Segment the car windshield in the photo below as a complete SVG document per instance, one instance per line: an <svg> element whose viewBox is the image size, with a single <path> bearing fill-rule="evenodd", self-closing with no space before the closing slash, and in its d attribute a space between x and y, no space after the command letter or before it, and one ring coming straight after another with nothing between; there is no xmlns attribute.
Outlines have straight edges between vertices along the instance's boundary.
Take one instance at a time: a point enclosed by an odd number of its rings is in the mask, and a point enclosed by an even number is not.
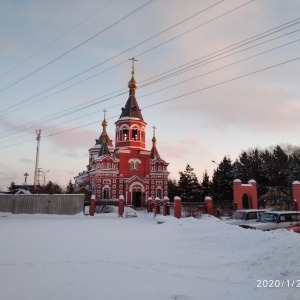
<svg viewBox="0 0 300 300"><path fill-rule="evenodd" d="M262 222L271 222L276 223L276 222L278 215L273 213L263 213L260 217L259 221L260 220Z"/></svg>
<svg viewBox="0 0 300 300"><path fill-rule="evenodd" d="M244 220L245 216L245 212L241 211L235 211L232 216L232 219L243 220Z"/></svg>

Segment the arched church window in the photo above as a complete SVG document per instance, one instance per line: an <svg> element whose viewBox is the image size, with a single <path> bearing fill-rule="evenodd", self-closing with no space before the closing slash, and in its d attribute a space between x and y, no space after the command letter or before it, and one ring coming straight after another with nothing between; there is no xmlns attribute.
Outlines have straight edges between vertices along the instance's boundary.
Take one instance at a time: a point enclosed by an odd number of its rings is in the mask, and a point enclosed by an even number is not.
<svg viewBox="0 0 300 300"><path fill-rule="evenodd" d="M109 195L110 197L109 192L109 188L104 188L103 191L103 199L109 199Z"/></svg>
<svg viewBox="0 0 300 300"><path fill-rule="evenodd" d="M136 129L132 129L132 139L134 140L138 140L138 130Z"/></svg>
<svg viewBox="0 0 300 300"><path fill-rule="evenodd" d="M162 192L161 188L158 188L156 191L156 197L159 197L157 198L162 199Z"/></svg>
<svg viewBox="0 0 300 300"><path fill-rule="evenodd" d="M133 170L134 168L134 162L131 162L130 165L130 170Z"/></svg>
<svg viewBox="0 0 300 300"><path fill-rule="evenodd" d="M136 172L137 171L139 170L139 162L136 162L135 165Z"/></svg>
<svg viewBox="0 0 300 300"><path fill-rule="evenodd" d="M128 129L123 129L123 141L127 141L128 139Z"/></svg>

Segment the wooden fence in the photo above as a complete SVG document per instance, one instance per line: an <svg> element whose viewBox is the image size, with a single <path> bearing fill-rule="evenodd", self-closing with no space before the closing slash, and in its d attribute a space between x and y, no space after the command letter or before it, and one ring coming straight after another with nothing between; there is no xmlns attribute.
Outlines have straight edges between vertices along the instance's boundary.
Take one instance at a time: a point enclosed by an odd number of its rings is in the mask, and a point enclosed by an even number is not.
<svg viewBox="0 0 300 300"><path fill-rule="evenodd" d="M0 212L9 212L15 214L52 214L73 215L82 212L83 208L84 198L85 196L82 194L69 194L67 195L63 194L52 195L39 194L35 195L0 195Z"/></svg>

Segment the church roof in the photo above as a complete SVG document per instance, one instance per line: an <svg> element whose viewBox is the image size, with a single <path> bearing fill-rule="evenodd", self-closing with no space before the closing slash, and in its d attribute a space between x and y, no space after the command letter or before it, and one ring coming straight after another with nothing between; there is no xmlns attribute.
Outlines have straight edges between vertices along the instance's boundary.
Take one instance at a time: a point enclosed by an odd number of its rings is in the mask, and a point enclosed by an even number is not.
<svg viewBox="0 0 300 300"><path fill-rule="evenodd" d="M131 89L129 92L129 97L126 103L125 107L122 108L122 112L120 116L120 120L122 118L136 118L142 120L140 121L144 121L143 118L142 114L134 94Z"/></svg>
<svg viewBox="0 0 300 300"><path fill-rule="evenodd" d="M96 139L96 143L95 146L98 145L99 145L98 147L102 145L102 141L103 137L102 134L103 136L103 132L102 132L99 138L100 139ZM113 148L113 144L111 139L110 139L108 135L107 136L107 144L109 148Z"/></svg>
<svg viewBox="0 0 300 300"><path fill-rule="evenodd" d="M102 156L105 155L110 154L110 152L108 148L108 146L106 142L104 142L101 146L98 153L98 156Z"/></svg>
<svg viewBox="0 0 300 300"><path fill-rule="evenodd" d="M112 148L113 147L112 143L108 136L107 131L106 133L107 122L105 118L105 111L104 114L104 119L102 123L103 129L103 131L98 141L99 145L101 142L101 146L98 153L98 156L101 156L105 155L110 154L109 148L110 144L109 146L110 143Z"/></svg>
<svg viewBox="0 0 300 300"><path fill-rule="evenodd" d="M158 151L156 147L156 141L155 132L156 128L155 126L151 127L153 128L153 133L152 144L152 148L150 154L150 159L155 159L160 158L159 152Z"/></svg>
<svg viewBox="0 0 300 300"><path fill-rule="evenodd" d="M158 151L156 147L156 141L155 137L151 140L153 141L153 145L150 153L150 159L155 159L160 158L159 152Z"/></svg>
<svg viewBox="0 0 300 300"><path fill-rule="evenodd" d="M141 111L138 105L137 101L135 97L135 91L137 87L137 84L134 78L134 69L132 72L132 77L130 81L128 83L129 93L129 97L126 103L125 107L122 108L122 112L120 116L120 120L122 118L134 118L139 119L142 121L144 121L142 116Z"/></svg>

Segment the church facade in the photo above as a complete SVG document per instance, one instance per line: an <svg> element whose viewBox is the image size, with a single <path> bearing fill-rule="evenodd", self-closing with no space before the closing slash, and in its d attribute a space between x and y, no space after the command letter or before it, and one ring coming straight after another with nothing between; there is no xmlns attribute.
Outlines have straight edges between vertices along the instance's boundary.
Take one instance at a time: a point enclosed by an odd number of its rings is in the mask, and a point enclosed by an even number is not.
<svg viewBox="0 0 300 300"><path fill-rule="evenodd" d="M102 123L103 128L100 137L96 141L95 145L89 149L89 160L86 170L80 173L75 177L75 185L77 190L84 187L96 196L96 200L111 200L118 199L121 195L125 198L125 203L138 207L146 203L149 197L162 199L168 195L168 163L160 157L159 153L156 146L155 127L153 127L152 147L150 151L146 149L146 128L147 124L144 120L135 95L137 84L134 78L134 66L132 66L132 78L128 83L129 93L129 97L121 113L119 118L115 123L115 146L109 137L106 130L108 125L104 114L104 119Z"/></svg>

